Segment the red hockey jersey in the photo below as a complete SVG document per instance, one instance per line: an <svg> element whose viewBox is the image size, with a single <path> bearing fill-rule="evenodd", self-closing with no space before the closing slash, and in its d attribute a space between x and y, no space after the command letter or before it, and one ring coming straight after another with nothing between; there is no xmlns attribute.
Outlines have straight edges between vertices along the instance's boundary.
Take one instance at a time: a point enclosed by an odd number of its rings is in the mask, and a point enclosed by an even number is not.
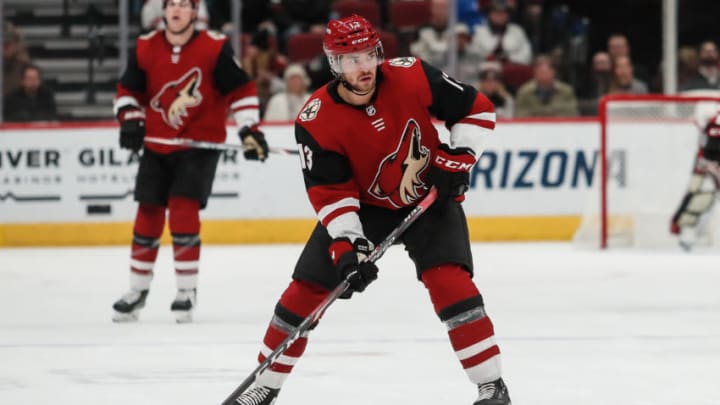
<svg viewBox="0 0 720 405"><path fill-rule="evenodd" d="M138 38L135 52L130 54L126 70L117 85L117 93L114 103L115 113L127 106L136 106L144 109L146 117L146 131L149 136L165 138L185 138L222 143L226 137L226 123L229 107L233 112L239 127L256 124L259 120L258 102L255 85L240 67L226 36L209 31L197 31L184 46L174 46L169 43L161 29ZM146 147L160 153L173 152L181 147L146 143Z"/></svg>
<svg viewBox="0 0 720 405"><path fill-rule="evenodd" d="M472 87L456 81L437 69L416 58L406 57L385 61L380 68L376 93L366 106L353 106L343 101L337 93L338 82L334 81L316 91L309 99L295 121L295 134L300 150L305 183L309 198L320 220L333 237L343 236L345 226L357 228L357 220L347 218L358 211L361 203L376 205L392 209L415 205L428 192L424 179L440 140L432 121L433 117L444 121L451 133L450 146L471 148L479 158L483 135L492 131L495 125L495 115L492 103ZM357 235L361 233L356 229L349 232Z"/></svg>

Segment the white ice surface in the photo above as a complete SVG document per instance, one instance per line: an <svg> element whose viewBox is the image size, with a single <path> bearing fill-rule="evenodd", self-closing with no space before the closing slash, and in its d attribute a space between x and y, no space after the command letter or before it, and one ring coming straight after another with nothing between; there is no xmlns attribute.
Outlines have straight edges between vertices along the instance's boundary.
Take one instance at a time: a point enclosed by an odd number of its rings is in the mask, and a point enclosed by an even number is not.
<svg viewBox="0 0 720 405"><path fill-rule="evenodd" d="M0 249L0 404L128 405L145 404L219 404L254 367L259 344L277 299L286 286L301 246L203 246L198 307L193 324L176 325L168 308L175 292L169 248L162 247L148 303L137 324L115 324L110 321L111 305L127 288L128 248ZM568 244L540 243L536 244L473 244L476 276L503 355L504 374L514 405L599 405L616 404L657 405L720 405L720 254L578 251ZM348 405L362 404L471 405L476 395L447 342L446 334L402 249L394 247L380 260L381 278L364 293L348 301L337 301L311 336L309 348L281 392L277 404Z"/></svg>

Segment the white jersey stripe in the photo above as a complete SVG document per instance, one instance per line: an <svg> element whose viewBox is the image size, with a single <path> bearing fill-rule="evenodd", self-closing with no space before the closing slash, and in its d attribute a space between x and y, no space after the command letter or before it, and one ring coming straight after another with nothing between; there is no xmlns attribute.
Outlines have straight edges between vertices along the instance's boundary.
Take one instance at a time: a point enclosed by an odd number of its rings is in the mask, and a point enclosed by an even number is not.
<svg viewBox="0 0 720 405"><path fill-rule="evenodd" d="M191 270L198 269L199 265L199 261L180 261L176 260L174 263L175 269L180 270Z"/></svg>
<svg viewBox="0 0 720 405"><path fill-rule="evenodd" d="M362 226L357 213L353 211L342 214L336 217L327 224L326 227L328 233L333 239L343 237L348 237L353 243L356 238L364 238Z"/></svg>
<svg viewBox="0 0 720 405"><path fill-rule="evenodd" d="M298 357L293 357L285 355L280 355L277 359L275 363L290 366L294 366L300 358ZM265 345L260 350L263 356L267 357L274 351Z"/></svg>
<svg viewBox="0 0 720 405"><path fill-rule="evenodd" d="M141 261L136 259L131 259L130 262L130 266L133 268L140 270L147 270L152 271L154 266L154 262Z"/></svg>
<svg viewBox="0 0 720 405"><path fill-rule="evenodd" d="M495 339L492 336L466 348L456 351L457 358L461 361L467 359L480 353L496 345Z"/></svg>
<svg viewBox="0 0 720 405"><path fill-rule="evenodd" d="M360 204L358 199L353 197L349 197L340 200L334 203L326 205L319 210L318 215L321 222L323 222L325 218L333 212L341 208L348 207L354 207L359 209Z"/></svg>
<svg viewBox="0 0 720 405"><path fill-rule="evenodd" d="M239 129L247 126L251 126L258 123L259 110L255 108L249 109L244 109L233 112L233 117Z"/></svg>
<svg viewBox="0 0 720 405"><path fill-rule="evenodd" d="M129 106L133 106L139 108L141 108L138 102L134 97L130 96L122 96L114 100L113 111L113 115L117 116L119 110L124 107Z"/></svg>
<svg viewBox="0 0 720 405"><path fill-rule="evenodd" d="M256 105L259 105L259 98L256 96L248 96L250 97L245 97L238 100L231 104L230 109L235 109L240 107Z"/></svg>
<svg viewBox="0 0 720 405"><path fill-rule="evenodd" d="M493 131L476 125L460 123L456 123L451 129L450 134L450 143L452 147L461 147L470 148L474 153L477 160L483 151L483 144L486 136L491 135Z"/></svg>
<svg viewBox="0 0 720 405"><path fill-rule="evenodd" d="M483 112L481 113L474 114L464 117L467 118L485 120L489 121L496 122L496 113L494 112Z"/></svg>
<svg viewBox="0 0 720 405"><path fill-rule="evenodd" d="M477 384L496 380L501 377L502 372L501 368L500 355L498 354L479 364L465 370L465 371L472 382Z"/></svg>

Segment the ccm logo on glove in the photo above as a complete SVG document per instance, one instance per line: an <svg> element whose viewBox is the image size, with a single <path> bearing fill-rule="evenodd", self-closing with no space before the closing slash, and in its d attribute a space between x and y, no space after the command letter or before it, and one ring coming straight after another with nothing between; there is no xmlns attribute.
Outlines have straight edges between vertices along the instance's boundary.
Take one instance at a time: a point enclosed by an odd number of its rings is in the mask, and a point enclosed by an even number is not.
<svg viewBox="0 0 720 405"><path fill-rule="evenodd" d="M474 162L471 163L460 161L451 160L439 155L438 154L435 158L434 164L439 167L453 171L470 171Z"/></svg>

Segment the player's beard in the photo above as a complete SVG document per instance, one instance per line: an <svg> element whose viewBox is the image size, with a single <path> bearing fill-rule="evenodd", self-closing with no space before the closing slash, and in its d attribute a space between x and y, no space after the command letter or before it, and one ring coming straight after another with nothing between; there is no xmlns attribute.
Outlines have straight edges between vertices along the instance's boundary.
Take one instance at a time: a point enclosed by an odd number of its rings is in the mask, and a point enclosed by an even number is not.
<svg viewBox="0 0 720 405"><path fill-rule="evenodd" d="M364 96L373 92L376 86L376 81L377 77L373 75L371 81L367 82L362 82L359 80L361 76L358 76L358 79L355 84L351 84L346 81L346 87L353 93L359 96Z"/></svg>

